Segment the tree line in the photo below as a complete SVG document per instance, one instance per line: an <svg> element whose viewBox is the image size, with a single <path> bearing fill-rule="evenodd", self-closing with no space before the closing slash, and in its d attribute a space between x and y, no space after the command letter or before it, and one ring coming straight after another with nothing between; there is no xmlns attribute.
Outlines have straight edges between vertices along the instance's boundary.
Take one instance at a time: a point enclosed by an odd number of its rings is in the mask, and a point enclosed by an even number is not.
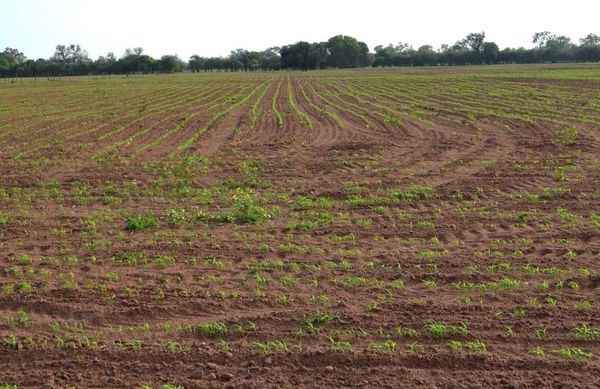
<svg viewBox="0 0 600 389"><path fill-rule="evenodd" d="M127 49L118 59L113 52L94 60L90 59L86 50L75 44L56 46L54 55L48 59L29 59L17 49L7 47L0 55L0 76L7 77L160 73L215 71L245 71L295 69L300 70L339 68L406 66L430 66L537 63L548 62L600 62L600 37L592 33L579 40L579 44L573 43L569 37L544 31L535 33L532 38L533 48L506 48L501 50L496 43L485 41L485 32L468 34L465 38L450 45L445 44L436 50L430 45L424 45L416 49L405 43L377 45L372 53L366 44L350 36L337 35L324 42L311 43L302 41L280 47L272 47L260 52L238 49L223 57L203 57L193 54L186 63L176 55L165 55L157 59L144 53L142 48Z"/></svg>
<svg viewBox="0 0 600 389"><path fill-rule="evenodd" d="M373 66L411 66L505 64L517 64L555 62L600 62L600 37L595 34L590 34L579 40L579 45L573 43L570 38L563 35L559 36L545 31L536 33L532 36L532 42L535 46L531 49L521 48L506 48L501 50L495 42L485 42L485 33L472 33L452 45L442 45L439 50L435 50L429 45L422 46L415 50L412 46L401 43L396 45L376 46L374 57Z"/></svg>

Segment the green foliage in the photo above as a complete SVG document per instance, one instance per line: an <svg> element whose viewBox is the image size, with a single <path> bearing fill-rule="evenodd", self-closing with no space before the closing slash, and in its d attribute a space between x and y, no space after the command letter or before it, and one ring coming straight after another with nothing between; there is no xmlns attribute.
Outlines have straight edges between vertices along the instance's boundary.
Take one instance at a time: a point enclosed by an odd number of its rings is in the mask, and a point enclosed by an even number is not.
<svg viewBox="0 0 600 389"><path fill-rule="evenodd" d="M570 188L545 188L543 193L541 196L542 199L547 200L552 200L559 197L563 197L568 194L572 192Z"/></svg>
<svg viewBox="0 0 600 389"><path fill-rule="evenodd" d="M194 327L194 332L195 332L207 337L214 337L225 336L229 333L226 324L219 322L215 322L213 323L203 323L199 324Z"/></svg>
<svg viewBox="0 0 600 389"><path fill-rule="evenodd" d="M159 222L155 217L151 216L135 216L127 219L127 224L126 228L131 231L139 231L159 226Z"/></svg>
<svg viewBox="0 0 600 389"><path fill-rule="evenodd" d="M583 326L575 328L573 331L575 336L578 340L589 341L593 341L600 340L600 328L590 327L584 324Z"/></svg>
<svg viewBox="0 0 600 389"><path fill-rule="evenodd" d="M300 196L293 205L293 209L297 210L306 209L310 209L314 207L314 202L310 199L303 196Z"/></svg>
<svg viewBox="0 0 600 389"><path fill-rule="evenodd" d="M327 42L327 48L329 51L328 64L333 67L342 68L352 68L371 65L370 64L371 59L369 55L368 48L366 44L348 36L339 35L329 39Z"/></svg>
<svg viewBox="0 0 600 389"><path fill-rule="evenodd" d="M564 129L560 130L557 130L555 134L557 141L561 146L568 146L572 145L575 141L578 135L578 130L575 128L571 127L569 128Z"/></svg>
<svg viewBox="0 0 600 389"><path fill-rule="evenodd" d="M289 348L287 342L279 340L275 340L273 341L269 341L264 343L260 342L253 342L254 346L265 353L289 353Z"/></svg>
<svg viewBox="0 0 600 389"><path fill-rule="evenodd" d="M582 219L582 217L573 213L569 212L566 208L562 207L557 207L557 212L560 218L563 223L580 223Z"/></svg>
<svg viewBox="0 0 600 389"><path fill-rule="evenodd" d="M232 211L216 216L206 216L203 218L222 224L229 223L248 224L270 219L273 215L264 208L258 205L257 196L251 191L245 191L238 188L231 198L232 202Z"/></svg>
<svg viewBox="0 0 600 389"><path fill-rule="evenodd" d="M384 342L380 343L373 343L372 342L371 347L374 351L386 353L391 353L395 351L396 347L396 342L391 339L389 339Z"/></svg>
<svg viewBox="0 0 600 389"><path fill-rule="evenodd" d="M545 358L545 354L544 350L540 347L538 345L538 347L528 350L528 353L542 359Z"/></svg>
<svg viewBox="0 0 600 389"><path fill-rule="evenodd" d="M7 324L12 325L18 325L23 327L27 327L29 324L31 320L30 318L23 309L19 309L15 315L11 314L7 315L6 320Z"/></svg>
<svg viewBox="0 0 600 389"><path fill-rule="evenodd" d="M6 225L10 224L11 220L11 218L7 215L3 215L5 214L0 213L0 226L5 225Z"/></svg>
<svg viewBox="0 0 600 389"><path fill-rule="evenodd" d="M436 323L430 323L426 328L434 337L439 338L444 337L448 335L457 335L465 337L467 336L469 332L467 327L465 323L455 324L457 325L452 324Z"/></svg>
<svg viewBox="0 0 600 389"><path fill-rule="evenodd" d="M319 327L323 324L334 321L338 320L338 316L332 313L324 312L319 311L315 314L311 316L305 316L304 319L306 332L309 334L313 334L319 332Z"/></svg>
<svg viewBox="0 0 600 389"><path fill-rule="evenodd" d="M466 343L466 347L468 348L470 352L475 353L483 353L487 352L487 349L486 344L478 340L475 341L471 341Z"/></svg>
<svg viewBox="0 0 600 389"><path fill-rule="evenodd" d="M411 202L421 200L430 199L432 196L435 190L433 186L427 186L412 184L414 185L409 186L407 190L402 192L398 191L391 191L391 196L407 202Z"/></svg>
<svg viewBox="0 0 600 389"><path fill-rule="evenodd" d="M145 254L137 252L117 252L113 258L113 262L120 265L128 266L132 266L136 265L141 262L145 262L146 258Z"/></svg>
<svg viewBox="0 0 600 389"><path fill-rule="evenodd" d="M590 360L593 358L593 354L590 352L586 352L578 348L560 348L562 349L558 349L551 351L554 353L564 358L571 359L581 359L585 358Z"/></svg>

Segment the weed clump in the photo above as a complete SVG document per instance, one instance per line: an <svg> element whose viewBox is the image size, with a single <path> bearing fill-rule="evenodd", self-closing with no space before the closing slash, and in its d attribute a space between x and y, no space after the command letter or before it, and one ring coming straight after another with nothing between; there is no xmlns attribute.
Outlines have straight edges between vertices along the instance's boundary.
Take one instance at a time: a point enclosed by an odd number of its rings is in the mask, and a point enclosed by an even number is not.
<svg viewBox="0 0 600 389"><path fill-rule="evenodd" d="M126 229L132 231L139 231L159 226L159 222L155 217L151 216L135 216L127 219L127 224Z"/></svg>

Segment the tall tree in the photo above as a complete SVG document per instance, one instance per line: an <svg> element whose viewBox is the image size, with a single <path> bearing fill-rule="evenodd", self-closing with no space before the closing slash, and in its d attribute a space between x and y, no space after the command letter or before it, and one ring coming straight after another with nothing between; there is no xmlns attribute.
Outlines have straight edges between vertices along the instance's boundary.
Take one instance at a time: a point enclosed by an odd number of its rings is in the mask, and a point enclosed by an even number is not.
<svg viewBox="0 0 600 389"><path fill-rule="evenodd" d="M600 36L590 33L585 37L580 39L580 44L584 46L599 46L600 44Z"/></svg>
<svg viewBox="0 0 600 389"><path fill-rule="evenodd" d="M17 49L6 47L4 51L0 53L0 57L9 67L13 67L24 63L27 59L25 55Z"/></svg>
<svg viewBox="0 0 600 389"><path fill-rule="evenodd" d="M279 47L271 47L260 53L260 68L263 69L273 70L277 70L281 68L281 64L280 49Z"/></svg>
<svg viewBox="0 0 600 389"><path fill-rule="evenodd" d="M68 65L87 63L92 61L89 59L87 51L83 49L77 44L71 44L67 46L63 45L57 45L53 59L54 60L63 64Z"/></svg>
<svg viewBox="0 0 600 389"><path fill-rule="evenodd" d="M537 32L533 35L532 39L532 43L536 44L540 48L545 46L547 41L551 36L551 33L548 31L545 31L541 32Z"/></svg>
<svg viewBox="0 0 600 389"><path fill-rule="evenodd" d="M11 67L6 59L1 55L0 56L0 74L4 74L8 72L11 68Z"/></svg>
<svg viewBox="0 0 600 389"><path fill-rule="evenodd" d="M287 69L296 69L307 70L316 68L316 64L314 62L314 58L311 58L311 44L307 42L302 41L281 47L280 51L282 68Z"/></svg>
<svg viewBox="0 0 600 389"><path fill-rule="evenodd" d="M182 70L184 66L183 62L179 59L177 55L163 55L159 61L159 67L161 72L167 73L171 73L178 72Z"/></svg>
<svg viewBox="0 0 600 389"><path fill-rule="evenodd" d="M329 50L328 64L333 67L340 68L355 68L361 66L365 66L369 62L367 45L359 41L352 37L342 35L338 35L329 39L327 43L327 47Z"/></svg>
<svg viewBox="0 0 600 389"><path fill-rule="evenodd" d="M205 60L199 56L197 55L192 55L189 60L188 63L188 68L194 72L199 72L199 71L204 69L205 64Z"/></svg>
<svg viewBox="0 0 600 389"><path fill-rule="evenodd" d="M466 36L463 41L464 45L470 49L471 50L478 53L482 51L483 45L485 41L485 32L480 32L482 33L471 33Z"/></svg>
<svg viewBox="0 0 600 389"><path fill-rule="evenodd" d="M483 45L482 49L482 53L484 62L488 64L492 64L497 63L499 55L499 48L497 44L493 42L485 42Z"/></svg>

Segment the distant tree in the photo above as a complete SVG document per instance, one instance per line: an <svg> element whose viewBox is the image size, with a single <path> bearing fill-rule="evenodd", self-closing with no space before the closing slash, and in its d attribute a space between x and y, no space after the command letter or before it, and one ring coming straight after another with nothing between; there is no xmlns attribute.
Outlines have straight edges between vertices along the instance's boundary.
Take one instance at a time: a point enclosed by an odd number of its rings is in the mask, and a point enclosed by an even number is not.
<svg viewBox="0 0 600 389"><path fill-rule="evenodd" d="M284 46L280 48L279 52L281 64L281 68L288 69L299 69L304 70L315 69L319 69L327 66L329 54L327 42L311 43L301 41L293 44Z"/></svg>
<svg viewBox="0 0 600 389"><path fill-rule="evenodd" d="M327 46L329 53L328 64L333 67L342 68L355 68L361 66L366 66L370 61L368 54L369 54L367 45L359 41L352 37L342 35L338 35L328 39Z"/></svg>
<svg viewBox="0 0 600 389"><path fill-rule="evenodd" d="M188 63L188 68L194 72L199 72L204 69L205 65L205 59L204 59L197 55L192 55L189 60Z"/></svg>
<svg viewBox="0 0 600 389"><path fill-rule="evenodd" d="M571 39L563 35L559 36L546 31L534 34L533 39L533 43L537 44L539 60L544 61L550 61L554 62L559 61L566 61L573 60L575 55L575 45L571 43Z"/></svg>
<svg viewBox="0 0 600 389"><path fill-rule="evenodd" d="M399 42L394 46L394 50L398 53L402 53L408 51L412 49L412 47L410 44L401 42Z"/></svg>
<svg viewBox="0 0 600 389"><path fill-rule="evenodd" d="M482 53L484 62L488 64L493 64L498 62L499 54L499 48L496 43L492 42L485 42L482 47Z"/></svg>
<svg viewBox="0 0 600 389"><path fill-rule="evenodd" d="M551 48L562 49L572 47L573 45L570 38L565 36L558 36L552 35L546 42L546 47Z"/></svg>
<svg viewBox="0 0 600 389"><path fill-rule="evenodd" d="M541 32L537 32L533 35L532 39L532 43L537 45L540 48L545 46L547 41L551 36L551 33L548 31L545 31Z"/></svg>
<svg viewBox="0 0 600 389"><path fill-rule="evenodd" d="M5 75L11 68L11 67L8 62L4 57L0 55L0 73L1 75Z"/></svg>
<svg viewBox="0 0 600 389"><path fill-rule="evenodd" d="M249 53L247 50L239 48L231 51L229 57L230 62L231 66L230 66L233 70L237 70L242 69L247 70L246 64L249 59Z"/></svg>
<svg viewBox="0 0 600 389"><path fill-rule="evenodd" d="M229 57L233 64L235 64L236 68L241 68L244 70L257 70L261 68L261 64L263 60L265 54L254 51L250 51L242 49L237 49L232 51Z"/></svg>
<svg viewBox="0 0 600 389"><path fill-rule="evenodd" d="M397 45L389 44L386 46L379 45L374 48L375 53L372 56L373 61L372 66L395 66L406 65L411 52L413 51L412 46L406 43L399 42Z"/></svg>
<svg viewBox="0 0 600 389"><path fill-rule="evenodd" d="M155 59L148 55L143 54L143 49L138 47L133 49L126 49L123 55L118 62L118 67L122 73L148 73L161 70L159 65Z"/></svg>
<svg viewBox="0 0 600 389"><path fill-rule="evenodd" d="M374 61L374 55L370 52L368 47L366 43L360 41L358 42L359 48L359 66L363 67L367 67L372 65Z"/></svg>
<svg viewBox="0 0 600 389"><path fill-rule="evenodd" d="M600 37L595 34L589 34L584 38L580 39L580 45L575 51L575 58L579 61L585 61L596 62L600 61Z"/></svg>
<svg viewBox="0 0 600 389"><path fill-rule="evenodd" d="M16 49L8 47L6 47L4 51L0 53L0 57L3 61L9 67L14 67L21 64L25 63L27 58L23 53Z"/></svg>
<svg viewBox="0 0 600 389"><path fill-rule="evenodd" d="M485 31L480 33L471 33L466 36L463 40L464 46L475 52L479 53L482 51L483 45L485 41Z"/></svg>
<svg viewBox="0 0 600 389"><path fill-rule="evenodd" d="M53 59L66 65L72 65L77 64L88 63L92 61L89 59L87 51L83 49L77 44L71 44L67 46L63 45L57 45Z"/></svg>
<svg viewBox="0 0 600 389"><path fill-rule="evenodd" d="M92 62L88 55L87 51L83 49L77 44L72 44L68 45L56 45L55 52L51 60L53 63L52 71L59 74L80 75L92 73Z"/></svg>
<svg viewBox="0 0 600 389"><path fill-rule="evenodd" d="M438 54L436 53L431 45L421 45L413 55L411 52L411 57L410 61L412 65L417 66L433 65L437 63L437 58Z"/></svg>
<svg viewBox="0 0 600 389"><path fill-rule="evenodd" d="M496 42L485 42L485 33L471 33L452 45L444 44L436 51L429 45L423 45L416 50L408 44L402 43L375 46L373 54L367 45L352 37L341 35L334 36L326 42L299 42L281 47L272 47L262 51L249 51L241 48L231 51L230 56L205 58L193 54L187 65L175 55L166 55L157 60L145 54L141 47L126 50L118 60L112 52L100 57L95 61L91 61L86 51L76 44L57 45L53 56L49 59L28 60L18 49L6 48L0 55L0 76L68 75L167 72L180 72L186 67L193 72L206 71L266 70L293 69L350 68L372 66L400 66L455 65L506 63L532 63L564 61L600 61L600 36L591 33L579 40L579 45L574 44L569 37L544 31L533 34L532 40L536 47L532 49L518 48L506 48L500 51Z"/></svg>
<svg viewBox="0 0 600 389"><path fill-rule="evenodd" d="M167 73L171 73L178 72L183 70L184 64L178 57L177 55L163 55L158 62L159 68L161 72Z"/></svg>
<svg viewBox="0 0 600 389"><path fill-rule="evenodd" d="M109 74L118 72L117 65L117 60L114 53L110 52L105 56L101 56L96 60L94 64L96 72L102 74Z"/></svg>
<svg viewBox="0 0 600 389"><path fill-rule="evenodd" d="M393 45L389 44L388 46L379 45L374 48L375 53L373 66L377 67L378 66L391 66L393 57L396 55Z"/></svg>
<svg viewBox="0 0 600 389"><path fill-rule="evenodd" d="M210 57L212 58L207 58L205 62L205 70L211 70L209 71L217 70L219 71L225 67L225 61L223 58L215 57Z"/></svg>
<svg viewBox="0 0 600 389"><path fill-rule="evenodd" d="M298 69L305 70L317 68L316 59L314 55L311 56L311 49L315 49L307 42L302 41L281 47L280 52L282 69Z"/></svg>
<svg viewBox="0 0 600 389"><path fill-rule="evenodd" d="M320 69L325 68L329 66L329 53L328 46L327 42L316 42L310 44L308 56L308 61L312 69Z"/></svg>
<svg viewBox="0 0 600 389"><path fill-rule="evenodd" d="M454 45L450 46L449 51L455 52L459 52L466 51L469 49L464 39L460 41L456 41Z"/></svg>
<svg viewBox="0 0 600 389"><path fill-rule="evenodd" d="M277 70L281 69L281 65L280 48L278 47L271 47L260 53L260 68L266 70Z"/></svg>
<svg viewBox="0 0 600 389"><path fill-rule="evenodd" d="M585 46L600 46L600 36L593 34L589 33L585 38L581 38L580 41L580 45Z"/></svg>

